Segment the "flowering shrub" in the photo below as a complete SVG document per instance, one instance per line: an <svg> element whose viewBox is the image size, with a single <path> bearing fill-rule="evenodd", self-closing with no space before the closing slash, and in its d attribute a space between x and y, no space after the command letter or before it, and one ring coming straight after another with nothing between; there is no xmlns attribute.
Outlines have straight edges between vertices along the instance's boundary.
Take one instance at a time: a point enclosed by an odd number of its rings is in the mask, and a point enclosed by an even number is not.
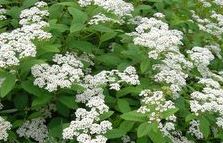
<svg viewBox="0 0 223 143"><path fill-rule="evenodd" d="M223 0L217 0L86 0L47 0L43 1L33 0L0 0L0 142L19 143L30 143L34 142L45 143L154 143L223 143L223 64L222 59L223 39Z"/></svg>

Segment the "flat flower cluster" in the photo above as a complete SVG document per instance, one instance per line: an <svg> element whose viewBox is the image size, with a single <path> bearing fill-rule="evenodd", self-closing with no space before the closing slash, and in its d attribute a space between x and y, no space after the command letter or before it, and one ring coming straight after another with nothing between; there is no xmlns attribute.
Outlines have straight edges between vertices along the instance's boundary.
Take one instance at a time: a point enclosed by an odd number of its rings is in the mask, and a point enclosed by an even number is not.
<svg viewBox="0 0 223 143"><path fill-rule="evenodd" d="M44 64L36 65L32 67L32 73L35 78L34 85L38 85L40 88L44 88L50 92L58 90L58 88L67 88L71 87L72 83L77 82L79 82L81 78L84 74L82 70L83 65L81 61L76 58L75 55L69 54L71 53L66 53L66 55L56 54L52 60L56 63L52 65Z"/></svg>
<svg viewBox="0 0 223 143"><path fill-rule="evenodd" d="M21 27L14 30L10 32L4 32L0 34L0 67L2 68L6 68L11 66L15 66L19 65L20 61L20 59L27 57L35 57L36 55L36 47L33 43L32 40L37 39L41 40L48 39L52 36L51 35L50 33L44 31L43 28L50 25L48 23L44 21L44 17L48 16L49 14L47 10L42 10L47 4L43 2L38 2L35 6L29 9L26 9L22 11L20 15L20 19L19 24L20 22Z"/></svg>
<svg viewBox="0 0 223 143"><path fill-rule="evenodd" d="M65 0L52 0L48 3L41 1L11 1L7 0L0 3L0 142L33 142L46 143L50 142L61 143L69 142L88 143L145 143L149 142L160 143L168 142L172 143L217 142L222 142L223 124L223 68L222 64L223 6L223 0L186 0L172 1L136 0L132 1L116 0L79 0L75 1Z"/></svg>

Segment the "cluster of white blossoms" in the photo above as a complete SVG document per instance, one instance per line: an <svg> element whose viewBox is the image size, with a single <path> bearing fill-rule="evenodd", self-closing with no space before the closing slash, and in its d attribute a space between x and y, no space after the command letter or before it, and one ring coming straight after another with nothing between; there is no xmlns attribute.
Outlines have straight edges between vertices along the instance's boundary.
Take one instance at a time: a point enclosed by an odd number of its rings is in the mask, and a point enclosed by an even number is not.
<svg viewBox="0 0 223 143"><path fill-rule="evenodd" d="M177 96L177 94L181 89L182 87L186 85L186 78L189 76L184 72L188 69L191 69L193 65L192 63L186 60L184 55L180 53L179 46L183 44L181 41L183 37L183 33L181 31L175 30L170 30L168 24L162 21L155 18L141 18L141 20L135 29L135 31L127 35L134 36L133 40L134 44L146 47L150 50L148 54L150 59L151 58L156 60L158 59L162 59L162 60L161 64L157 64L152 68L160 70L159 71L155 76L155 81L162 82L169 84L170 84L170 88L173 93ZM161 14L154 14L159 16L160 17L165 17Z"/></svg>
<svg viewBox="0 0 223 143"><path fill-rule="evenodd" d="M18 131L16 131L19 136L20 137L31 138L40 143L43 143L46 139L48 136L48 130L46 125L45 124L45 120L40 118L36 118L29 121L24 122L22 126L21 127L16 130Z"/></svg>
<svg viewBox="0 0 223 143"><path fill-rule="evenodd" d="M203 139L203 134L200 130L199 128L200 124L200 122L195 120L193 120L190 122L190 126L188 132L189 134L193 135L198 139Z"/></svg>
<svg viewBox="0 0 223 143"><path fill-rule="evenodd" d="M218 13L214 11L212 11L210 17L203 18L203 20L199 15L198 16L194 10L191 10L192 16L192 20L193 18L194 22L196 22L200 30L204 31L220 39L222 35L223 31L223 15Z"/></svg>
<svg viewBox="0 0 223 143"><path fill-rule="evenodd" d="M223 90L218 82L210 78L202 78L198 83L202 84L205 86L201 92L199 91L194 91L191 95L190 105L191 111L197 115L207 112L218 113L222 118L223 114L223 94Z"/></svg>
<svg viewBox="0 0 223 143"><path fill-rule="evenodd" d="M114 0L116 1L112 0L80 0L77 2L81 5L79 6L85 7L92 4L101 7L107 11L113 13L118 16L121 17L127 16L131 16L131 13L134 9L133 5L130 3L128 3L122 0Z"/></svg>
<svg viewBox="0 0 223 143"><path fill-rule="evenodd" d="M202 75L203 76L207 76L209 74L209 70L208 66L212 60L214 60L215 57L214 56L211 51L207 48L201 47L193 47L192 49L187 51L187 52L190 56L191 60L193 61L195 66L196 66L198 70Z"/></svg>
<svg viewBox="0 0 223 143"><path fill-rule="evenodd" d="M44 21L44 17L49 15L47 14L49 14L47 10L42 10L45 5L41 5L38 3L44 3L42 2L37 2L35 6L29 9L26 9L21 12L20 17L20 22L21 28L18 28L10 32L5 32L0 34L0 68L6 68L10 66L14 66L19 65L19 61L21 58L30 57L35 57L36 53L36 47L33 43L32 40L37 39L39 40L48 39L51 37L51 34L44 31L43 28L49 25L48 23Z"/></svg>
<svg viewBox="0 0 223 143"><path fill-rule="evenodd" d="M130 137L131 136L125 135L121 138L121 139L123 143L135 143L135 141L132 141Z"/></svg>
<svg viewBox="0 0 223 143"><path fill-rule="evenodd" d="M11 129L12 126L11 123L7 121L0 116L0 140L2 140L7 141L8 135L7 131Z"/></svg>
<svg viewBox="0 0 223 143"><path fill-rule="evenodd" d="M35 109L38 111L42 114L42 117L46 119L47 118L51 118L52 117L52 113L56 111L56 105L52 103L50 104L49 104L45 107L44 108L42 107L39 109Z"/></svg>
<svg viewBox="0 0 223 143"><path fill-rule="evenodd" d="M2 5L0 5L0 20L2 20L6 19L5 13L6 15L6 9L2 8Z"/></svg>
<svg viewBox="0 0 223 143"><path fill-rule="evenodd" d="M89 22L87 23L90 25L98 25L100 23L104 23L109 22L121 24L122 23L118 20L113 19L108 17L105 15L101 13L98 14L93 16Z"/></svg>
<svg viewBox="0 0 223 143"><path fill-rule="evenodd" d="M223 117L218 117L217 119L216 117L216 122L217 126L223 129Z"/></svg>
<svg viewBox="0 0 223 143"><path fill-rule="evenodd" d="M210 7L214 4L221 6L223 6L223 0L210 0L212 1L206 0L198 0L203 6L204 7Z"/></svg>
<svg viewBox="0 0 223 143"><path fill-rule="evenodd" d="M76 55L70 53L66 53L65 55L60 54L56 54L53 58L52 61L56 63L52 65L46 64L38 64L33 66L31 70L32 74L35 78L34 83L34 85L36 85L49 91L50 92L58 90L58 88L70 88L72 84L76 82L80 82L81 79L84 75L83 70L82 72L83 64L76 56Z"/></svg>
<svg viewBox="0 0 223 143"><path fill-rule="evenodd" d="M94 76L90 75L85 76L83 81L82 86L86 88L84 92L76 95L76 102L84 103L86 107L89 111L83 108L78 108L75 113L76 117L76 120L72 121L69 126L63 130L63 139L72 139L75 137L78 142L83 143L89 142L90 143L106 143L107 139L104 135L107 131L112 129L112 124L108 121L100 121L99 116L104 113L109 111L109 107L105 103L105 99L104 101L105 96L103 93L103 86L108 85L113 89L114 85L119 87L114 89L120 90L120 86L119 84L124 82L128 84L135 85L139 84L138 75L137 76L135 68L130 66L125 69L124 72L120 72L117 70L107 71L103 71L99 73Z"/></svg>
<svg viewBox="0 0 223 143"><path fill-rule="evenodd" d="M172 114L168 120L167 118L167 122L163 124L164 123L159 123L159 128L164 135L165 136L166 136L174 143L192 143L192 141L190 141L184 136L183 136L181 131L176 130L174 122L175 124L176 122L176 117L173 115Z"/></svg>
<svg viewBox="0 0 223 143"><path fill-rule="evenodd" d="M153 92L149 90L142 90L139 96L143 96L143 98L141 102L141 107L136 111L144 114L148 114L149 119L149 123L154 122L154 121L159 123L161 121L163 112L167 111L167 110L176 108L174 104L171 100L166 100L164 95L162 91L155 91Z"/></svg>
<svg viewBox="0 0 223 143"><path fill-rule="evenodd" d="M122 72L121 72L117 70L106 71L102 71L99 73L93 76L89 75L86 75L84 79L86 81L84 82L89 84L87 84L88 86L92 86L105 85L105 84L107 85L112 89L117 91L120 90L121 84L124 83L132 85L139 85L140 83L138 76L134 67L130 66L129 66ZM84 86L83 84L84 87L86 84Z"/></svg>

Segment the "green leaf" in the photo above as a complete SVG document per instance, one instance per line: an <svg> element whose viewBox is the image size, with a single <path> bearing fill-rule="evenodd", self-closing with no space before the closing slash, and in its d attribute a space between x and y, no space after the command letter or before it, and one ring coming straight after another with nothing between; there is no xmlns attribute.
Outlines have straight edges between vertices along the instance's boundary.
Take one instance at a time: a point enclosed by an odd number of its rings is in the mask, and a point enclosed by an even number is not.
<svg viewBox="0 0 223 143"><path fill-rule="evenodd" d="M19 69L22 69L20 70L20 74L23 78L24 77L30 72L32 66L36 64L40 64L45 63L45 61L37 59L33 59L27 58L23 60L22 60L20 64Z"/></svg>
<svg viewBox="0 0 223 143"><path fill-rule="evenodd" d="M46 95L47 97L46 93L47 95L47 92L34 85L33 86L33 82L29 80L25 81L23 81L21 85L24 90L29 93L38 97L45 96Z"/></svg>
<svg viewBox="0 0 223 143"><path fill-rule="evenodd" d="M201 117L200 120L200 126L199 127L205 138L209 138L208 137L210 133L210 124L208 120L204 117Z"/></svg>
<svg viewBox="0 0 223 143"><path fill-rule="evenodd" d="M109 131L104 135L109 139L111 139L120 138L127 133L120 129L113 129Z"/></svg>
<svg viewBox="0 0 223 143"><path fill-rule="evenodd" d="M80 23L73 23L70 28L70 32L73 33L79 31L80 31L86 26Z"/></svg>
<svg viewBox="0 0 223 143"><path fill-rule="evenodd" d="M15 104L16 108L21 109L25 108L28 104L28 96L24 94L21 94L17 95L14 97L13 98L14 106Z"/></svg>
<svg viewBox="0 0 223 143"><path fill-rule="evenodd" d="M154 143L165 143L166 142L164 138L162 133L161 132L158 128L156 124L152 123L154 124L151 125L152 127L151 131L150 129L148 134L150 138L153 142Z"/></svg>
<svg viewBox="0 0 223 143"><path fill-rule="evenodd" d="M118 107L122 113L125 113L131 111L131 109L129 105L129 102L127 100L123 99L118 99L117 103Z"/></svg>
<svg viewBox="0 0 223 143"><path fill-rule="evenodd" d="M0 91L1 95L0 95L2 98L6 96L14 87L16 82L16 75L14 74L9 73L7 74L3 77L4 79L3 83L1 84Z"/></svg>
<svg viewBox="0 0 223 143"><path fill-rule="evenodd" d="M122 97L129 94L133 94L138 95L142 90L143 89L139 87L129 86L124 88L123 88L117 92L116 96L118 97Z"/></svg>
<svg viewBox="0 0 223 143"><path fill-rule="evenodd" d="M99 116L100 120L104 120L108 118L114 114L114 111L110 111L106 112Z"/></svg>
<svg viewBox="0 0 223 143"><path fill-rule="evenodd" d="M147 116L141 113L139 113L136 111L130 111L132 112L123 113L125 114L121 115L121 118L129 121L136 121L143 122L148 121Z"/></svg>
<svg viewBox="0 0 223 143"><path fill-rule="evenodd" d="M152 127L151 124L150 124L147 122L140 124L137 130L137 135L139 138L145 136L147 136Z"/></svg>
<svg viewBox="0 0 223 143"><path fill-rule="evenodd" d="M128 121L124 121L120 124L119 129L120 129L126 132L126 133L130 131L131 131L131 130L133 127L135 123L136 122Z"/></svg>
<svg viewBox="0 0 223 143"><path fill-rule="evenodd" d="M77 23L84 24L85 22L88 18L87 14L78 9L77 9L73 7L69 7L68 10L71 15L72 15L73 19L73 23Z"/></svg>
<svg viewBox="0 0 223 143"><path fill-rule="evenodd" d="M117 34L116 32L111 32L103 34L100 38L100 43L107 41L115 37Z"/></svg>
<svg viewBox="0 0 223 143"><path fill-rule="evenodd" d="M102 55L98 57L97 56L97 60L98 60L104 64L105 65L112 66L113 64L113 66L116 65L117 65L123 61L117 56L113 54L105 54L107 55Z"/></svg>
<svg viewBox="0 0 223 143"><path fill-rule="evenodd" d="M170 116L171 115L172 115L178 111L180 109L176 108L173 108L169 109L163 112L162 115L163 120L164 119Z"/></svg>
<svg viewBox="0 0 223 143"><path fill-rule="evenodd" d="M48 126L49 132L49 136L52 137L59 137L60 138L62 134L63 130L62 125L63 123L62 118L58 117L53 118L49 123Z"/></svg>
<svg viewBox="0 0 223 143"><path fill-rule="evenodd" d="M83 52L90 53L92 53L92 50L97 47L94 46L94 45L89 42L85 41L75 40L71 39L68 43L69 48L75 48Z"/></svg>
<svg viewBox="0 0 223 143"><path fill-rule="evenodd" d="M63 96L65 95L59 97L59 101L66 106L71 109L73 109L77 108L77 103L75 102L75 98L72 96Z"/></svg>
<svg viewBox="0 0 223 143"><path fill-rule="evenodd" d="M194 114L191 113L187 115L185 119L186 122L188 122L192 120L197 118L198 117Z"/></svg>
<svg viewBox="0 0 223 143"><path fill-rule="evenodd" d="M144 73L151 68L151 64L150 64L149 60L144 60L140 65L141 74L142 73Z"/></svg>
<svg viewBox="0 0 223 143"><path fill-rule="evenodd" d="M32 107L39 107L40 105L40 107L47 104L51 101L52 97L50 94L45 94L44 96L40 96L34 99L32 103Z"/></svg>

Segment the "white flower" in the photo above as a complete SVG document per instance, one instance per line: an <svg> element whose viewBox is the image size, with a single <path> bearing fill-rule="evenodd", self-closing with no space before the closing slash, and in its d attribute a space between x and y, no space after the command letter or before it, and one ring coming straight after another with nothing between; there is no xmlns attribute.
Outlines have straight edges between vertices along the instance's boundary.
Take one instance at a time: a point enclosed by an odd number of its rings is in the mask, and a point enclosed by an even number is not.
<svg viewBox="0 0 223 143"><path fill-rule="evenodd" d="M102 23L111 22L121 24L121 22L117 20L110 18L101 13L98 14L93 16L89 22L87 23L90 25L99 25L97 24Z"/></svg>
<svg viewBox="0 0 223 143"><path fill-rule="evenodd" d="M12 126L11 123L7 121L0 116L0 140L2 140L7 141L8 135L7 131L11 129Z"/></svg>
<svg viewBox="0 0 223 143"><path fill-rule="evenodd" d="M34 84L34 85L38 85L40 88L44 88L50 92L58 90L58 87L63 88L70 88L72 84L76 82L80 82L81 78L84 74L82 70L83 66L82 62L77 59L75 55L68 53L67 52L64 56L60 54L56 54L53 58L53 61L56 63L51 66L47 64L44 64L34 65L31 70L34 77L35 77Z"/></svg>
<svg viewBox="0 0 223 143"><path fill-rule="evenodd" d="M23 10L20 15L20 22L21 28L18 28L9 32L5 32L0 34L0 68L6 68L11 66L15 66L19 65L20 59L27 57L35 57L36 53L36 46L31 42L35 39L40 40L49 39L51 36L51 34L44 31L43 28L49 25L48 23L44 21L44 17L49 15L47 10L43 10L37 7L31 7L33 8Z"/></svg>
<svg viewBox="0 0 223 143"><path fill-rule="evenodd" d="M200 122L195 120L192 120L190 123L190 125L188 133L191 133L189 134L193 135L198 139L202 139L203 138L203 134L200 130L199 128Z"/></svg>
<svg viewBox="0 0 223 143"><path fill-rule="evenodd" d="M43 143L48 136L48 131L47 126L43 123L45 123L45 120L40 118L35 118L37 119L33 119L30 121L23 122L25 123L16 131L17 133L20 137L24 137L31 138L38 142Z"/></svg>
<svg viewBox="0 0 223 143"><path fill-rule="evenodd" d="M77 2L81 5L80 6L84 7L92 4L99 6L103 8L109 12L111 12L120 17L127 16L131 16L131 13L134 9L133 5L130 3L128 3L122 0L115 0L117 1L109 0L80 0Z"/></svg>
<svg viewBox="0 0 223 143"><path fill-rule="evenodd" d="M0 5L0 20L2 20L6 19L6 16L4 14L6 13L6 9L2 8L2 5Z"/></svg>
<svg viewBox="0 0 223 143"><path fill-rule="evenodd" d="M162 114L163 112L168 110L169 109L174 109L175 107L173 102L169 100L166 100L164 96L162 91L156 91L152 92L149 90L143 90L140 94L140 96L143 96L143 98L141 102L142 105L141 106L138 110L137 112L143 113L144 114L148 114L149 120L149 122L154 122L154 121L159 123L161 120ZM171 114L170 116L172 117Z"/></svg>

